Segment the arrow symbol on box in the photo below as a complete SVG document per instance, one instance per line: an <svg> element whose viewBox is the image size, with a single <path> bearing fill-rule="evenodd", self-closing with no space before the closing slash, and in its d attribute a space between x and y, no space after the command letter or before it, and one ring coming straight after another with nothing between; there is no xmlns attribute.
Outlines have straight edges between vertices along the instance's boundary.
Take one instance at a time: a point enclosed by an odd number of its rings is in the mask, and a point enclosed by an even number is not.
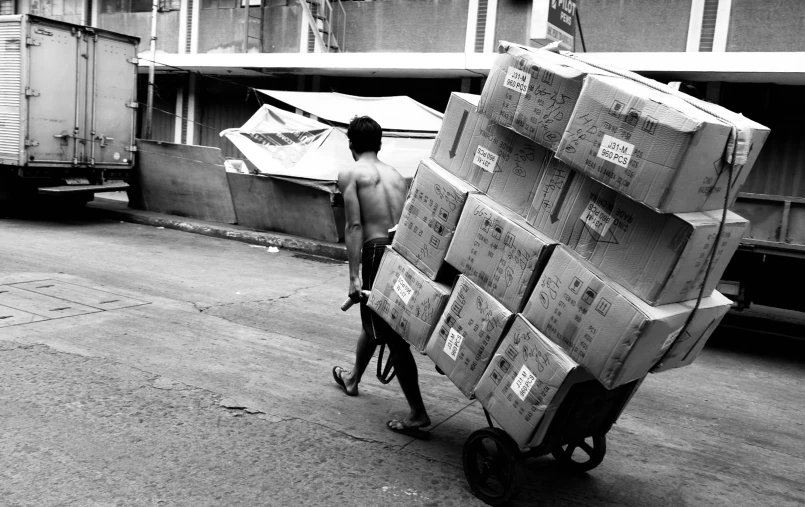
<svg viewBox="0 0 805 507"><path fill-rule="evenodd" d="M464 110L456 132L452 147L448 153L450 160L454 158L457 152L457 148L467 121L468 115L468 111Z"/></svg>
<svg viewBox="0 0 805 507"><path fill-rule="evenodd" d="M574 177L575 171L569 169L569 173L564 183L559 196L556 202L553 207L553 211L549 217L552 224L555 224L558 220L558 216L563 204L566 199L568 193Z"/></svg>

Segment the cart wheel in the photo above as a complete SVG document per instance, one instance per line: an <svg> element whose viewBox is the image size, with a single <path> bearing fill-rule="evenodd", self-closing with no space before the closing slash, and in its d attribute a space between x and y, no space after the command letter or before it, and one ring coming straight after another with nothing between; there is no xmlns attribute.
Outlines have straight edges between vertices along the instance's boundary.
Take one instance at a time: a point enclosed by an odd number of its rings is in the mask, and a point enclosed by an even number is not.
<svg viewBox="0 0 805 507"><path fill-rule="evenodd" d="M603 460L606 450L606 443L605 434L594 436L566 445L560 447L552 452L553 457L563 466L568 468L572 471L578 473L586 472L598 466Z"/></svg>
<svg viewBox="0 0 805 507"><path fill-rule="evenodd" d="M522 477L521 454L517 445L506 432L497 428L483 428L472 433L465 443L463 449L463 465L466 478L474 494L489 505L501 505L517 497L522 486Z"/></svg>

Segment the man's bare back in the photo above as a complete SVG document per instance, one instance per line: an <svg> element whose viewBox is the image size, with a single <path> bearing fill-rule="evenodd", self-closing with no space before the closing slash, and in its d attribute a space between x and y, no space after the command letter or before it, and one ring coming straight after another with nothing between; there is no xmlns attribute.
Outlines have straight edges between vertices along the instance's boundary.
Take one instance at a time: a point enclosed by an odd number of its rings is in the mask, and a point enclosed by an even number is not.
<svg viewBox="0 0 805 507"><path fill-rule="evenodd" d="M407 188L405 181L399 173L391 166L380 161L375 157L363 157L352 166L339 175L339 184L344 179L347 186L354 182L360 214L359 218L362 229L362 239L364 243L371 239L388 237L388 231L398 223L403 209Z"/></svg>

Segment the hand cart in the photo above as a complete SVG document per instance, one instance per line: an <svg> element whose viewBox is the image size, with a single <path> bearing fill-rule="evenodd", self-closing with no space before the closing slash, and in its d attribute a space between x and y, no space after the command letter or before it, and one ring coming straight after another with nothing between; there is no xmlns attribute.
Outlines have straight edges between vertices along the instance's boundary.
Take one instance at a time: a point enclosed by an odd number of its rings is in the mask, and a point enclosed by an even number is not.
<svg viewBox="0 0 805 507"><path fill-rule="evenodd" d="M603 460L606 450L606 435L644 379L639 379L611 390L606 389L598 380L592 378L560 389L548 406L528 449L521 449L504 430L494 427L489 413L484 409L489 427L480 429L472 433L464 444L462 458L465 476L473 492L478 498L491 505L501 505L517 498L523 482L523 461L527 458L551 454L561 466L571 473L584 473L598 466Z"/></svg>

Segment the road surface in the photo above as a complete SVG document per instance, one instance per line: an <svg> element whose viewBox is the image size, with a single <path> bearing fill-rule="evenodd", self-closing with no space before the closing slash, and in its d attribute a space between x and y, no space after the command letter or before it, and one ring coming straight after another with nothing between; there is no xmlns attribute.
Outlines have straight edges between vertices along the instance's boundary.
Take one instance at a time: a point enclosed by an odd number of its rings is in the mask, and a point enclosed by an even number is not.
<svg viewBox="0 0 805 507"><path fill-rule="evenodd" d="M402 505L463 506L484 505L471 494L460 465L464 439L486 424L480 407L462 396L425 356L418 357L424 398L434 424L431 442L414 441L384 429L385 420L405 414L405 402L396 381L384 387L368 371L358 398L346 398L331 379L332 365L349 366L359 327L358 312L339 312L348 285L346 264L171 230L85 217L59 220L0 219L0 290L18 306L33 305L37 311L0 315L0 328L0 506L105 506ZM576 506L792 506L805 504L805 363L802 342L740 334L719 334L693 366L648 377L608 437L605 462L584 477L561 474L550 456L527 461L527 485L515 505ZM25 299L33 292L53 299L44 304L42 298Z"/></svg>

